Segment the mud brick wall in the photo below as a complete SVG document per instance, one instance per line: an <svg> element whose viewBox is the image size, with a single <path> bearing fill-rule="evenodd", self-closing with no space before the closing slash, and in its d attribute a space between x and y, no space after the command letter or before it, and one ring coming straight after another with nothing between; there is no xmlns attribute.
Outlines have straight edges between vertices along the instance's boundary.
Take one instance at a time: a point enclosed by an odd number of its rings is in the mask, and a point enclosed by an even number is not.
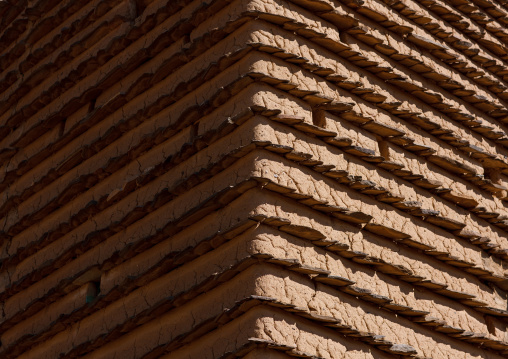
<svg viewBox="0 0 508 359"><path fill-rule="evenodd" d="M3 0L0 5L0 358L169 358L174 359L405 358L508 358L508 0Z"/></svg>

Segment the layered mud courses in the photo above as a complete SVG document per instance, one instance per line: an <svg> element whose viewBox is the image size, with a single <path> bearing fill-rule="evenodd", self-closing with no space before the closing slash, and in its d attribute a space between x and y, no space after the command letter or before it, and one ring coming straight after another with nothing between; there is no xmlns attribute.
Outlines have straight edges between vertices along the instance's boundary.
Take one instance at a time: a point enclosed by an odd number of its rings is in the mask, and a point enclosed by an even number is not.
<svg viewBox="0 0 508 359"><path fill-rule="evenodd" d="M271 358L443 358L492 359L508 357L508 4L495 0L193 0L73 0L0 1L0 358Z"/></svg>

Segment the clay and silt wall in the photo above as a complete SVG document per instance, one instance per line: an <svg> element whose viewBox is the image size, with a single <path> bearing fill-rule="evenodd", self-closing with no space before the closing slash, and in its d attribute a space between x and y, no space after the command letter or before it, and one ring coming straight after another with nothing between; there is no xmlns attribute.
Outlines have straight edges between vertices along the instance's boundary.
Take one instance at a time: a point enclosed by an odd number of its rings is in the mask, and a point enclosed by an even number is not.
<svg viewBox="0 0 508 359"><path fill-rule="evenodd" d="M134 0L71 1L0 1L0 306L0 356L6 358L160 358L500 358L508 356L507 305L508 215L508 108L508 4L501 0L195 0Z"/></svg>

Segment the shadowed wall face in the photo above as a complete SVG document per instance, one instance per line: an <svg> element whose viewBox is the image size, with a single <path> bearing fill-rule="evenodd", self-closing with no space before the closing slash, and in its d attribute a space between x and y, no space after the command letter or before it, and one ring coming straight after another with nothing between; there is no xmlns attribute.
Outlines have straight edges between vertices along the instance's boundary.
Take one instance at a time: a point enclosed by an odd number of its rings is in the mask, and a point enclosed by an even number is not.
<svg viewBox="0 0 508 359"><path fill-rule="evenodd" d="M0 357L5 358L244 358L248 359L321 358L505 358L508 354L508 208L508 71L507 22L508 4L501 0L192 0L71 0L0 1Z"/></svg>

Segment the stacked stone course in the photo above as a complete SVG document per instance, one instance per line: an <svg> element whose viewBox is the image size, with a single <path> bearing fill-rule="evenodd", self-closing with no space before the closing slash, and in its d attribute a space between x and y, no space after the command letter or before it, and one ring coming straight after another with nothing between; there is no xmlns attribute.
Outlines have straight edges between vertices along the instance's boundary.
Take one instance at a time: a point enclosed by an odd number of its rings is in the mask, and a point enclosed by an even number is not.
<svg viewBox="0 0 508 359"><path fill-rule="evenodd" d="M508 0L0 0L0 358L244 358L248 359L321 358L508 358Z"/></svg>

